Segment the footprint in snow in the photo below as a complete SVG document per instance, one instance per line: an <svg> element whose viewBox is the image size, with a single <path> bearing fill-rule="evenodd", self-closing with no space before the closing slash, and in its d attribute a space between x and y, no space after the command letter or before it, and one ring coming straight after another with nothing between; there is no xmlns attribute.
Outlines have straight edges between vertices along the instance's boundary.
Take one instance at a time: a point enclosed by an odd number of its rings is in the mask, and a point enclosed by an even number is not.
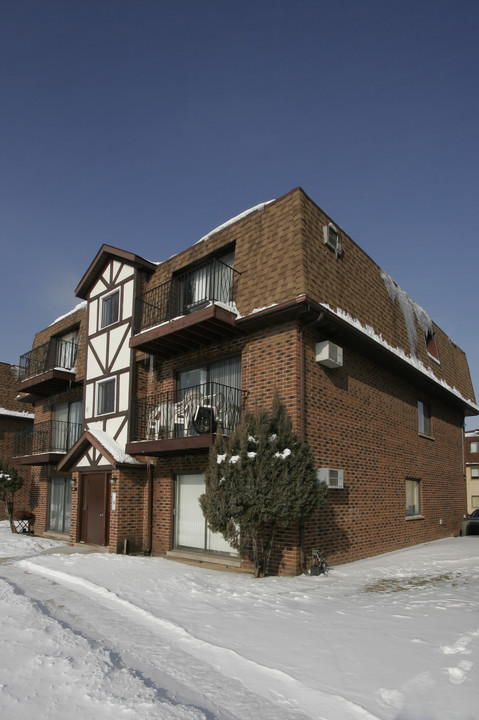
<svg viewBox="0 0 479 720"><path fill-rule="evenodd" d="M474 664L470 661L462 660L457 667L449 667L445 669L448 673L450 682L454 684L459 684L463 683L466 679L468 674L471 670Z"/></svg>

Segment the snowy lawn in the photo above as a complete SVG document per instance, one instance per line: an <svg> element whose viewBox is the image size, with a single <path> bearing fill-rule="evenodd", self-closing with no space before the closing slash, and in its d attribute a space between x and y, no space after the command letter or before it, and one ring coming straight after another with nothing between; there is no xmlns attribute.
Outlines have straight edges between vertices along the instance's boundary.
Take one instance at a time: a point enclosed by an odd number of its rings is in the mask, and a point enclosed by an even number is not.
<svg viewBox="0 0 479 720"><path fill-rule="evenodd" d="M479 536L451 538L333 568L328 576L254 579L250 576L198 568L160 558L54 552L72 549L55 542L11 533L6 522L0 525L0 625L0 704L2 720L33 714L49 720L124 718L254 720L378 718L402 720L471 720L478 717L479 599Z"/></svg>

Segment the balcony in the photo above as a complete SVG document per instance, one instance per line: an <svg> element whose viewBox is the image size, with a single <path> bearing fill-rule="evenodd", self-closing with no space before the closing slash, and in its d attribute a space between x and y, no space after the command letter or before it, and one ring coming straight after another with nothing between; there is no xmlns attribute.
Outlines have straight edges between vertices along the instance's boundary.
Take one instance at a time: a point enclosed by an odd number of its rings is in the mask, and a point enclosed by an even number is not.
<svg viewBox="0 0 479 720"><path fill-rule="evenodd" d="M14 460L15 464L33 465L56 464L76 442L80 437L82 430L82 424L53 420L40 423L21 431L15 432L14 447Z"/></svg>
<svg viewBox="0 0 479 720"><path fill-rule="evenodd" d="M78 351L78 343L64 340L60 338L51 338L49 342L35 348L20 357L17 380L17 392L27 392L42 396L46 396L58 393L67 388L70 383L75 379L76 363Z"/></svg>
<svg viewBox="0 0 479 720"><path fill-rule="evenodd" d="M208 448L213 444L214 436L220 427L223 434L229 434L239 423L246 401L247 391L214 382L209 382L182 390L159 393L137 401L133 411L133 423L132 442L127 444L126 450L129 454L160 455L171 452L203 450Z"/></svg>
<svg viewBox="0 0 479 720"><path fill-rule="evenodd" d="M130 347L152 354L165 359L186 351L198 349L205 345L218 343L241 332L236 323L237 315L234 302L236 281L240 274L216 258L174 277L169 281L150 290L137 298L135 315L134 334L130 341Z"/></svg>

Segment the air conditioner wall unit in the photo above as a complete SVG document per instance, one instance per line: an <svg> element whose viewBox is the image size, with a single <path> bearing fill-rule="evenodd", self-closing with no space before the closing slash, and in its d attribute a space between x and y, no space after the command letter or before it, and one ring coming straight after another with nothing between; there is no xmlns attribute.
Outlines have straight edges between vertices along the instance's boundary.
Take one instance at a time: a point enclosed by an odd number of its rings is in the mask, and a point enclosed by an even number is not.
<svg viewBox="0 0 479 720"><path fill-rule="evenodd" d="M342 469L332 468L318 468L317 471L317 476L318 482L325 482L330 489L344 489L344 472Z"/></svg>
<svg viewBox="0 0 479 720"><path fill-rule="evenodd" d="M335 368L342 367L343 363L343 349L339 346L327 340L316 343L315 351L316 353L316 361L330 368Z"/></svg>
<svg viewBox="0 0 479 720"><path fill-rule="evenodd" d="M339 236L337 228L331 223L323 227L323 243L336 252L336 257L343 255L343 249L339 240Z"/></svg>

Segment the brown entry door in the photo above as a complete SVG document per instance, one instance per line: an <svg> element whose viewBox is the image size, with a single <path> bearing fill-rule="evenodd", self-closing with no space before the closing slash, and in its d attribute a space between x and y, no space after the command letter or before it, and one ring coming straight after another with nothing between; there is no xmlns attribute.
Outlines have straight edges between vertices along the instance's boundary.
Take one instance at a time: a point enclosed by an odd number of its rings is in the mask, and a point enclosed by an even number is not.
<svg viewBox="0 0 479 720"><path fill-rule="evenodd" d="M104 473L91 473L82 476L82 518L81 541L91 544L104 545L107 543L107 499L108 475Z"/></svg>

